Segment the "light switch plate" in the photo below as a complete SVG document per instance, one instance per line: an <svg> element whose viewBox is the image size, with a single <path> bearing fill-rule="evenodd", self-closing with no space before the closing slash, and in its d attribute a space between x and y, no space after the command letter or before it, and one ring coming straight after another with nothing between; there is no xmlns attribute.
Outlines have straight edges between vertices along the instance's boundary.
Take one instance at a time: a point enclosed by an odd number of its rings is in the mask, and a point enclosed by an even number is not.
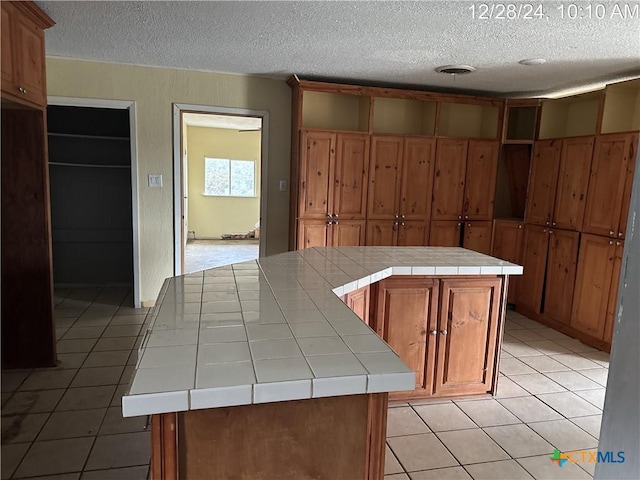
<svg viewBox="0 0 640 480"><path fill-rule="evenodd" d="M148 177L148 186L151 187L161 187L163 186L163 182L162 175L160 174L149 174Z"/></svg>
<svg viewBox="0 0 640 480"><path fill-rule="evenodd" d="M279 191L284 192L287 190L287 180L280 180L279 183Z"/></svg>

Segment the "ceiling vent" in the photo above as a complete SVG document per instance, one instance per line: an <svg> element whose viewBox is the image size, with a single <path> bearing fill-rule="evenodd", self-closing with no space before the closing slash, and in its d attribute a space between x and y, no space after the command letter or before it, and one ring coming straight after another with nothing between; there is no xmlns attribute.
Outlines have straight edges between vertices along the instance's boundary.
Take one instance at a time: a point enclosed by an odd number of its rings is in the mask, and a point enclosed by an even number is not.
<svg viewBox="0 0 640 480"><path fill-rule="evenodd" d="M462 75L471 73L477 70L476 68L466 65L448 65L444 66L436 67L435 72L453 75Z"/></svg>

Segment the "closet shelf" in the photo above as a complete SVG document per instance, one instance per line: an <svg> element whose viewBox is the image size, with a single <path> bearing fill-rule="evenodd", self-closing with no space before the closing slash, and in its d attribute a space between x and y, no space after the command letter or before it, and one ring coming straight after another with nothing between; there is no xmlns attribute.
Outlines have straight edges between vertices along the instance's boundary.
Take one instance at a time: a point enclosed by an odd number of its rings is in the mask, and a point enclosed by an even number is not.
<svg viewBox="0 0 640 480"><path fill-rule="evenodd" d="M48 162L49 165L63 166L74 167L78 167L101 168L112 168L129 169L132 168L128 165L111 165L89 164L72 163L62 162Z"/></svg>
<svg viewBox="0 0 640 480"><path fill-rule="evenodd" d="M50 137L75 138L79 138L101 140L110 140L125 141L129 141L129 137L106 136L98 135L76 134L55 133L49 132L48 135Z"/></svg>

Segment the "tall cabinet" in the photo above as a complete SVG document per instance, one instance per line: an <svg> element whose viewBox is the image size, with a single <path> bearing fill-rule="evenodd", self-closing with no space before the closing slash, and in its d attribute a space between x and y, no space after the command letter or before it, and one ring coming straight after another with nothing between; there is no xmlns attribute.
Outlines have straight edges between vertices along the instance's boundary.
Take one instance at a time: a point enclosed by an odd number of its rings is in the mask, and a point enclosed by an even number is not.
<svg viewBox="0 0 640 480"><path fill-rule="evenodd" d="M2 368L25 368L55 366L56 362L55 333L53 318L53 303L48 164L46 134L46 86L44 40L44 30L55 24L34 2L13 2L3 1L0 6L2 15L2 91L1 222L2 238L1 242L2 352Z"/></svg>

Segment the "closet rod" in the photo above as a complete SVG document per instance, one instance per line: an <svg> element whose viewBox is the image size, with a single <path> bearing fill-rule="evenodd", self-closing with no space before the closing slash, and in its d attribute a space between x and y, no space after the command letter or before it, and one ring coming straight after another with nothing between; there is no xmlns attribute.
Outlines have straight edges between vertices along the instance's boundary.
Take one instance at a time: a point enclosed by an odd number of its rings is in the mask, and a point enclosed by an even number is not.
<svg viewBox="0 0 640 480"><path fill-rule="evenodd" d="M63 166L78 167L102 168L118 168L129 169L132 168L128 165L109 165L87 164L70 163L60 162L47 162L51 165Z"/></svg>

